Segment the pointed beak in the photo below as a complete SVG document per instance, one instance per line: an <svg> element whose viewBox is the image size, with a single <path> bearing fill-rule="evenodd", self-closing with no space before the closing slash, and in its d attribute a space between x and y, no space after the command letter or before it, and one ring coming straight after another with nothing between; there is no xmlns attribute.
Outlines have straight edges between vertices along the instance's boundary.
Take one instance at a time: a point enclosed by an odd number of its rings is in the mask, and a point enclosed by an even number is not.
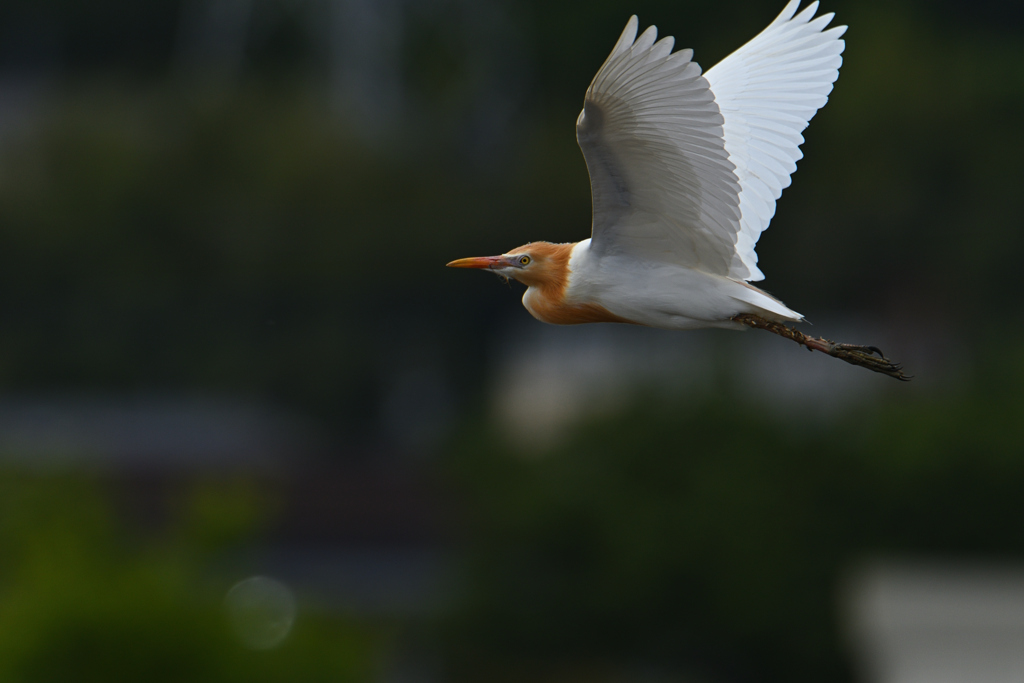
<svg viewBox="0 0 1024 683"><path fill-rule="evenodd" d="M490 269L498 269L507 267L508 265L504 257L500 256L494 256L490 257L475 257L459 259L448 263L446 267L463 268Z"/></svg>

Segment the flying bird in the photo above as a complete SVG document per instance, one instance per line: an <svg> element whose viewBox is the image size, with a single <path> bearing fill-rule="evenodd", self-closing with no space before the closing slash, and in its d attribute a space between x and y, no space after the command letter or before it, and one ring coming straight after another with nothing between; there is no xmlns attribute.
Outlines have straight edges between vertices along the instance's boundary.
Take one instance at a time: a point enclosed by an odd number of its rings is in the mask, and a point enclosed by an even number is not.
<svg viewBox="0 0 1024 683"><path fill-rule="evenodd" d="M638 17L632 16L610 54L588 88L575 131L589 171L593 206L592 238L573 243L532 242L497 256L459 259L446 264L451 267L485 269L527 285L522 304L536 319L553 324L615 322L678 330L712 327L765 329L832 356L903 380L910 379L875 347L837 343L800 332L785 323L804 321L804 317L750 282L763 280L754 246L775 213L775 205L801 157L802 131L828 98L842 62L844 26L828 28L834 14L816 16L818 1L797 12L801 0L791 0L769 27L704 74L689 49L673 52L673 37L658 39L655 25L638 35Z"/></svg>

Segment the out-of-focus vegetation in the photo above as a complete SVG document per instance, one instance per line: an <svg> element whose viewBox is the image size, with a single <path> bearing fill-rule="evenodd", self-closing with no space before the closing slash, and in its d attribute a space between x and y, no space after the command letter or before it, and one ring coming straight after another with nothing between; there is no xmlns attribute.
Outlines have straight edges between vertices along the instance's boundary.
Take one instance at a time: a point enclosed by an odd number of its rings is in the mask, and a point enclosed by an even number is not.
<svg viewBox="0 0 1024 683"><path fill-rule="evenodd" d="M711 401L643 401L621 416L585 424L559 445L538 452L530 448L528 433L515 439L485 430L467 433L453 451L451 465L477 514L470 523L469 585L462 613L449 623L451 674L455 680L634 680L653 665L666 680L747 681L852 681L848 635L843 630L843 587L864 564L878 558L950 560L967 557L1004 561L1024 555L1024 533L1019 525L1024 468L1019 442L1024 406L1017 389L1024 377L1018 364L1006 386L996 392L974 389L954 399L891 401L858 408L827 425L794 425L728 394Z"/></svg>
<svg viewBox="0 0 1024 683"><path fill-rule="evenodd" d="M836 591L851 565L875 554L1020 558L1022 361L1015 266L1024 235L1017 199L1024 142L1024 16L1008 3L834 0L823 7L849 26L844 65L831 100L805 133L804 158L758 251L767 289L813 319L850 314L903 332L904 363L933 372L868 406L853 402L831 421L767 410L728 386L678 402L642 395L625 412L581 425L538 455L528 431L514 437L496 430L486 409L498 333L508 321L533 326L513 287L441 267L455 257L497 253L531 240L572 241L589 232L589 187L572 129L585 88L631 12L660 27L708 68L767 24L783 1L427 2L402 3L397 76L404 96L380 127L358 118L332 84L328 54L307 16L330 3L256 3L251 38L237 72L182 67L177 40L186 3L13 3L0 9L0 71L13 74L0 129L0 393L13 396L89 392L220 394L259 399L311 415L345 439L337 458L377 453L403 442L389 430L393 388L406 376L427 376L396 403L412 411L449 402L446 446L422 445L460 494L466 586L424 659L465 680L634 680L642 676L719 681L848 680L852 674L841 640ZM163 532L126 528L101 485L1 471L0 482L0 679L343 680L369 678L387 641L365 622L307 617L278 651L251 653L229 639L214 560L244 540L247 527L210 535L203 515Z"/></svg>
<svg viewBox="0 0 1024 683"><path fill-rule="evenodd" d="M378 668L383 639L367 627L336 616L330 617L314 605L302 605L293 631L280 647L264 651L249 650L232 634L223 600L227 586L219 571L260 526L259 497L246 487L218 485L184 496L177 513L159 532L131 526L114 508L99 483L63 478L40 479L5 469L0 486L0 678L13 681L118 680L177 681L364 681Z"/></svg>

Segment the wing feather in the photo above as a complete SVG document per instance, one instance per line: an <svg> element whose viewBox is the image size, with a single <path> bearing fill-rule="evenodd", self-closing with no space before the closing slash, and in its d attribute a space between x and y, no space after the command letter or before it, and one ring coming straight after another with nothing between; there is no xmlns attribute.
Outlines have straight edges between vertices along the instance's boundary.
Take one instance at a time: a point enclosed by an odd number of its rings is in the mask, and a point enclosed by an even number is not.
<svg viewBox="0 0 1024 683"><path fill-rule="evenodd" d="M800 0L792 0L765 30L704 75L687 48L673 53L674 38L658 39L654 25L638 35L638 17L633 16L588 89L583 110L577 122L577 137L590 171L594 213L592 248L600 252L627 252L644 258L671 262L745 280L763 280L754 248L774 214L776 201L788 184L801 156L802 132L816 111L825 104L842 62L844 26L829 28L833 13L815 17L819 3L813 2L798 13Z"/></svg>
<svg viewBox="0 0 1024 683"><path fill-rule="evenodd" d="M577 138L586 159L591 178L594 214L592 248L600 252L626 252L652 260L668 261L725 275L735 255L736 237L740 230L739 195L741 189L724 144L723 118L699 66L692 61L692 50L671 51L675 41L668 37L656 42L657 34L653 25L636 38L638 22L634 15L588 89L583 110L577 122Z"/></svg>
<svg viewBox="0 0 1024 683"><path fill-rule="evenodd" d="M804 142L801 134L813 116L827 101L842 62L844 26L826 29L834 15L829 13L813 18L819 3L813 2L797 15L799 0L791 0L781 14L761 33L705 74L724 119L723 130L726 150L735 167L741 188L739 205L741 216L740 232L729 274L738 279L759 280L764 278L757 266L756 241L774 215L776 201L789 183L797 162L802 156L798 146Z"/></svg>

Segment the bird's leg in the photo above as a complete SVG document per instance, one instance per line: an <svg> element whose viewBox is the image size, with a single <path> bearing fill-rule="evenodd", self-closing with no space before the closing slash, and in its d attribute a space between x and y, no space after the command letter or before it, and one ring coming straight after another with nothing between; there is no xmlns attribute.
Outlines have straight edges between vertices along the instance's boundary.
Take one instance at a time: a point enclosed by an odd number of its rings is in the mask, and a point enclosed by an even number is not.
<svg viewBox="0 0 1024 683"><path fill-rule="evenodd" d="M806 347L811 351L815 350L865 368L888 375L902 381L908 381L912 378L903 373L901 364L888 360L878 347L838 343L822 338L812 337L786 325L766 319L754 314L740 314L731 319L735 321L753 328L766 330L792 340Z"/></svg>

